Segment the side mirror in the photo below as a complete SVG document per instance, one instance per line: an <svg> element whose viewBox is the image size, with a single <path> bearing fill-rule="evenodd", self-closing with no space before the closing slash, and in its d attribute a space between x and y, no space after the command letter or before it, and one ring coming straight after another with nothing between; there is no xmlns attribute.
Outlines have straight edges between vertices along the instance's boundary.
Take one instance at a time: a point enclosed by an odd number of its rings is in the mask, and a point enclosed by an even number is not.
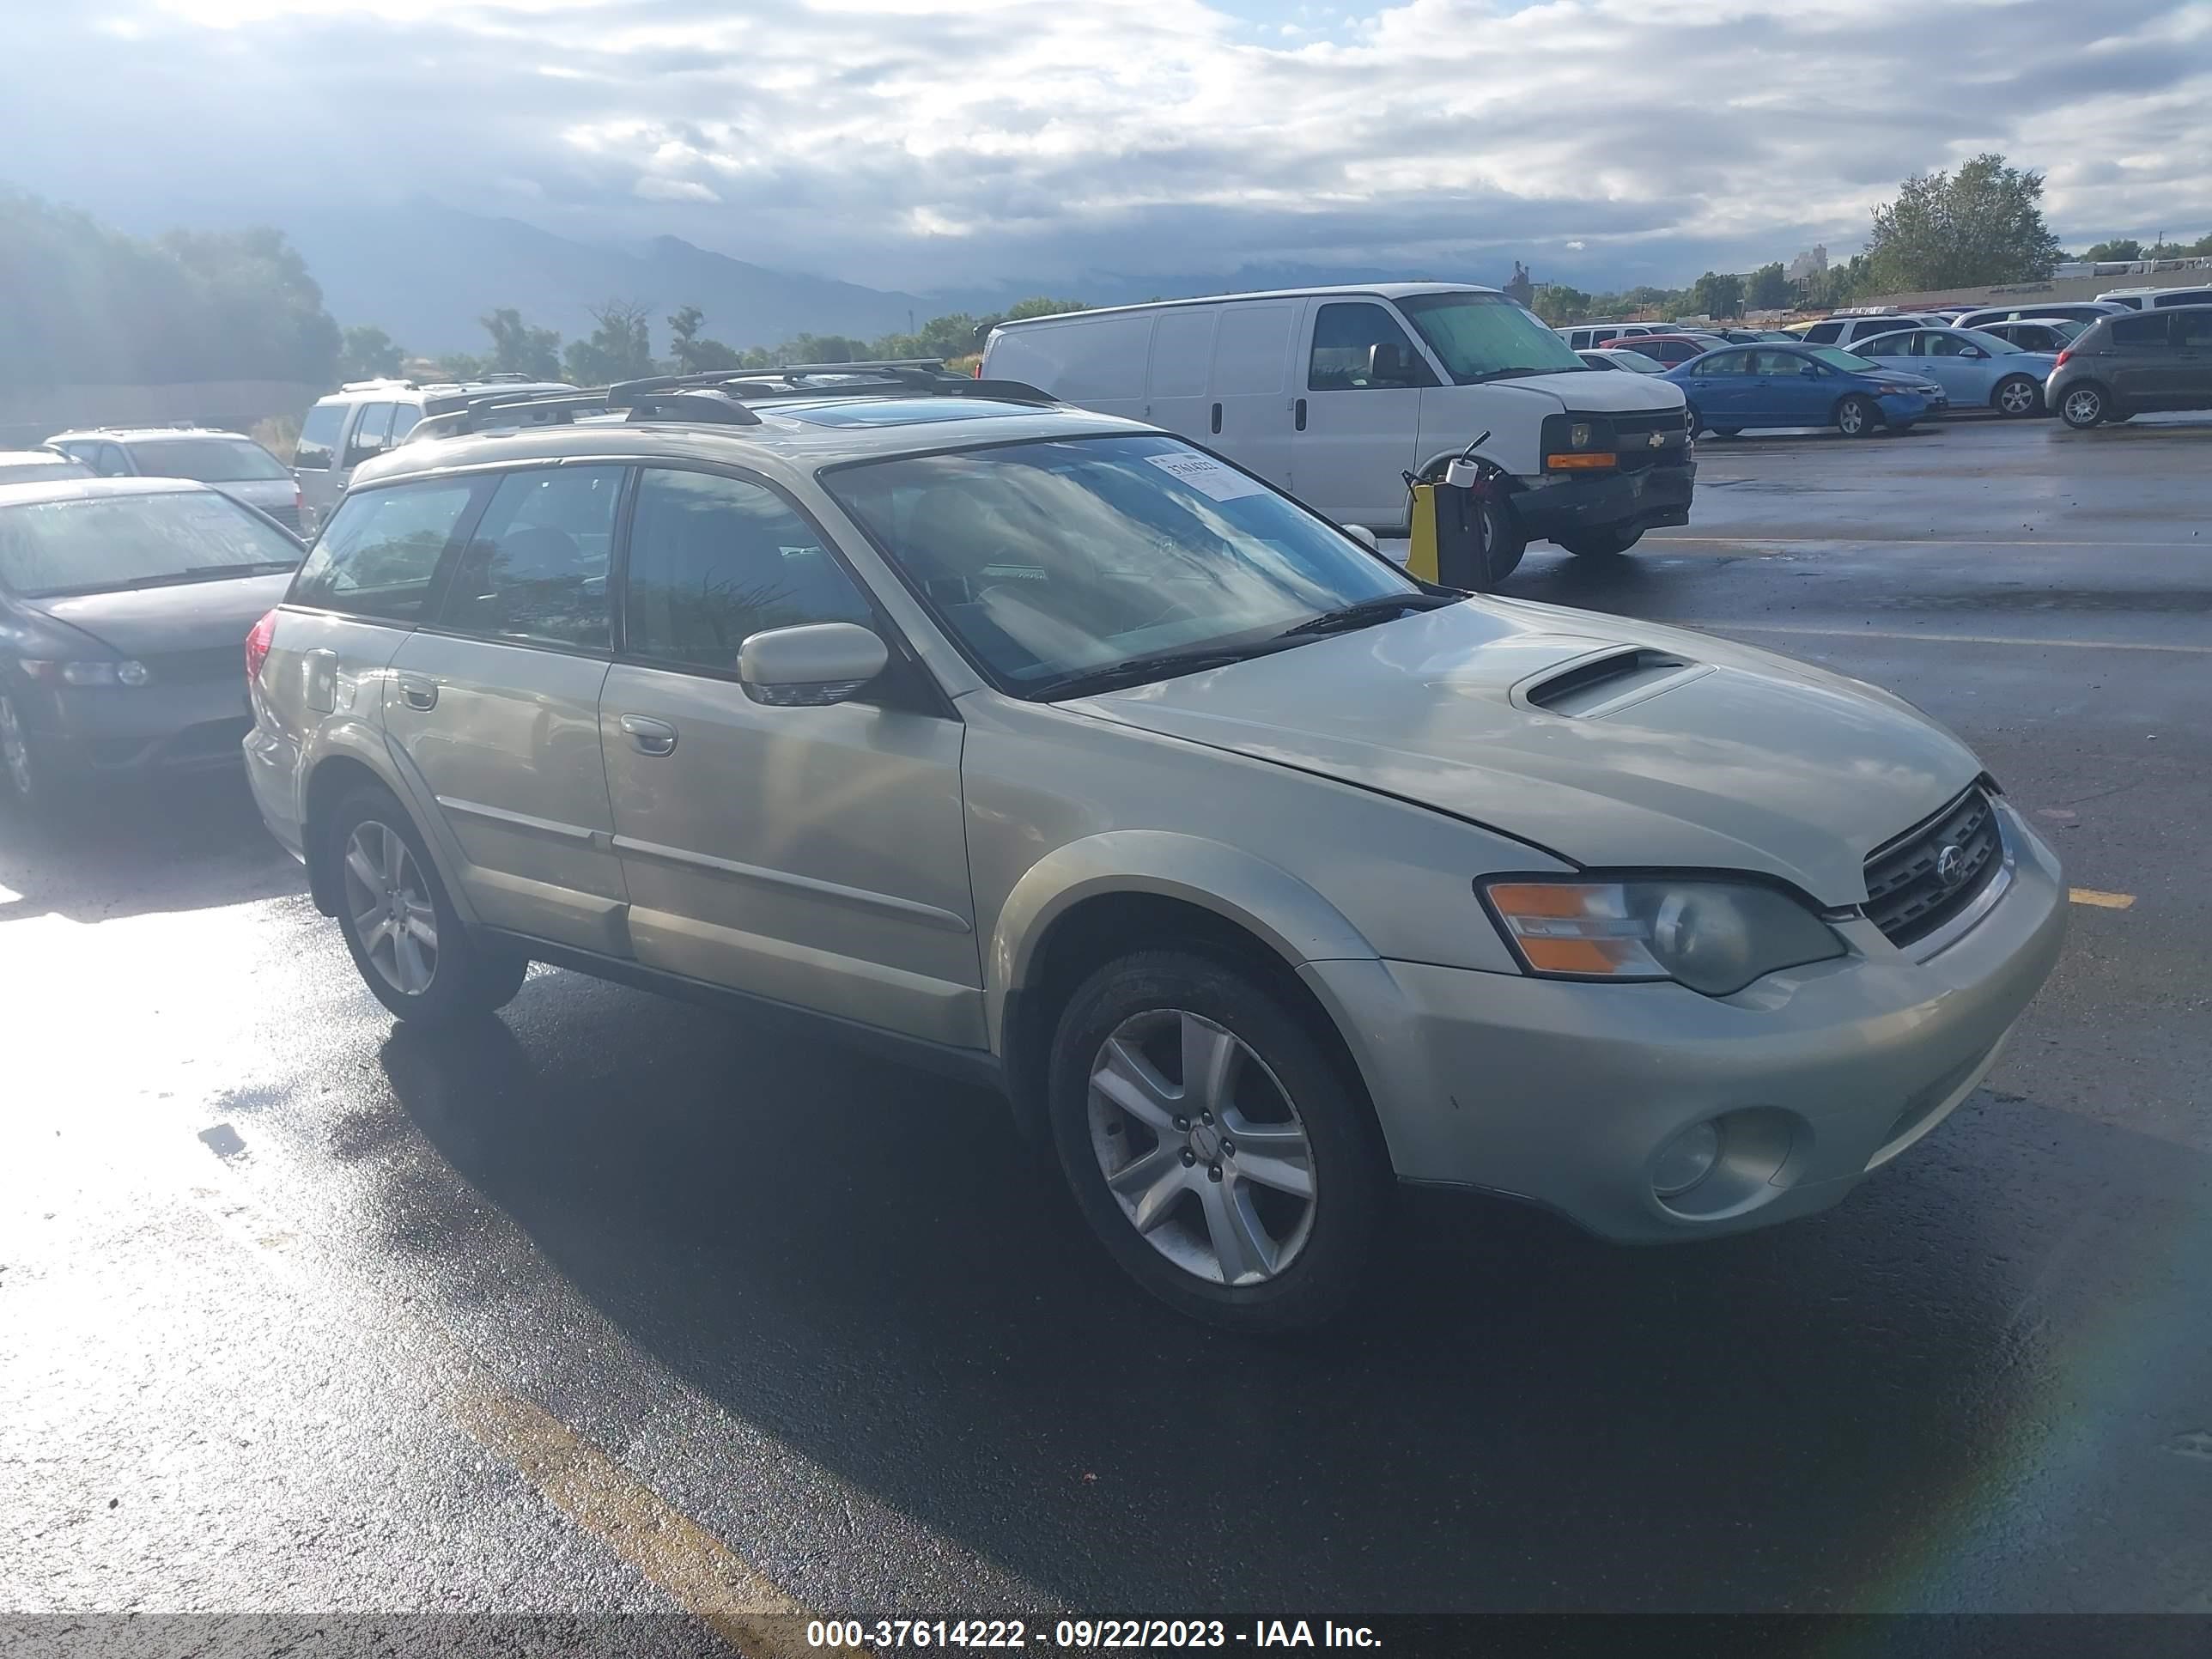
<svg viewBox="0 0 2212 1659"><path fill-rule="evenodd" d="M1964 350L1961 355L1968 358L1979 360L1987 358L1990 354L1984 349L1978 346L1969 345Z"/></svg>
<svg viewBox="0 0 2212 1659"><path fill-rule="evenodd" d="M1357 525L1346 525L1341 526L1343 532L1371 552L1379 552L1379 542L1373 531L1365 526Z"/></svg>
<svg viewBox="0 0 2212 1659"><path fill-rule="evenodd" d="M769 629L750 635L740 647L738 672L747 696L757 703L772 707L823 707L848 701L884 671L890 660L887 646L875 632L860 624L840 622Z"/></svg>

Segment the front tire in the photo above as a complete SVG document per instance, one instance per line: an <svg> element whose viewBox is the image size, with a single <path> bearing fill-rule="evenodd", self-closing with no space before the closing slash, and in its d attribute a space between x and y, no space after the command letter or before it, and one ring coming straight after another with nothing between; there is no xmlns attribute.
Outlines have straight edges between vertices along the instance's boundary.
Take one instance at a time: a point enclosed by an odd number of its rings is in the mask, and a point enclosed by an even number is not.
<svg viewBox="0 0 2212 1659"><path fill-rule="evenodd" d="M1048 1107L1057 1158L1085 1220L1116 1263L1154 1296L1187 1316L1228 1329L1255 1334L1311 1330L1340 1314L1358 1291L1382 1224L1389 1168L1363 1091L1310 1034L1310 1019L1237 967L1186 950L1132 952L1099 968L1072 995L1058 1021L1049 1065Z"/></svg>
<svg viewBox="0 0 2212 1659"><path fill-rule="evenodd" d="M2115 416L2111 399L2105 388L2094 382L2084 381L2067 389L2061 400L2059 413L2068 427L2079 430L2089 429Z"/></svg>
<svg viewBox="0 0 2212 1659"><path fill-rule="evenodd" d="M2006 378L1998 384L1992 393L1991 405L2002 417L2022 418L2041 413L2043 400L2040 385L2029 376L2015 375Z"/></svg>
<svg viewBox="0 0 2212 1659"><path fill-rule="evenodd" d="M1583 557L1611 557L1626 554L1641 539L1644 529L1639 526L1633 528L1612 526L1566 538L1557 538L1559 545L1572 555Z"/></svg>
<svg viewBox="0 0 2212 1659"><path fill-rule="evenodd" d="M527 957L477 937L464 924L450 900L419 831L398 800L381 787L363 787L345 796L326 823L324 854L334 875L339 926L356 966L371 991L396 1018L427 1025L447 1024L502 1008L518 994L528 970Z"/></svg>
<svg viewBox="0 0 2212 1659"><path fill-rule="evenodd" d="M4 693L0 693L0 796L18 810L27 813L41 810L51 798L52 789L45 766L15 702Z"/></svg>
<svg viewBox="0 0 2212 1659"><path fill-rule="evenodd" d="M1486 564L1485 591L1492 591L1518 568L1527 550L1528 537L1509 501L1499 499L1486 499L1483 505Z"/></svg>
<svg viewBox="0 0 2212 1659"><path fill-rule="evenodd" d="M1847 438L1862 438L1873 436L1884 428L1885 422L1879 409L1870 399L1856 393L1844 398L1838 404L1836 414L1836 424L1839 432Z"/></svg>

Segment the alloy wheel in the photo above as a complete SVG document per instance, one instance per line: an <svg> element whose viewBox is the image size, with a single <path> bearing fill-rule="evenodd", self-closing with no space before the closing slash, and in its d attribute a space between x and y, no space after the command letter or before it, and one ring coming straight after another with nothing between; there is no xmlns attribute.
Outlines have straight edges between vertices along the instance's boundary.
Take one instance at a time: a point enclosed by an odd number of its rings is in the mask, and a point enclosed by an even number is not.
<svg viewBox="0 0 2212 1659"><path fill-rule="evenodd" d="M2065 401L2063 412L2069 423L2083 427L2094 425L2102 417L2103 402L2100 393L2087 388L2081 388L2069 393Z"/></svg>
<svg viewBox="0 0 2212 1659"><path fill-rule="evenodd" d="M2032 382L2023 380L2014 380L2005 383L1998 390L1998 405L2001 411L2008 416L2024 416L2033 411L2038 402L2038 394Z"/></svg>
<svg viewBox="0 0 2212 1659"><path fill-rule="evenodd" d="M436 975L439 957L435 910L413 854L399 835L384 823L369 818L357 824L349 837L343 860L346 909L368 963L390 987L410 997L424 993Z"/></svg>
<svg viewBox="0 0 2212 1659"><path fill-rule="evenodd" d="M1838 411L1838 422L1839 430L1844 436L1857 436L1865 428L1866 415L1863 405L1856 399L1847 399Z"/></svg>
<svg viewBox="0 0 2212 1659"><path fill-rule="evenodd" d="M1154 1008L1125 1019L1099 1048L1089 1077L1088 1105L1091 1144L1109 1193L1130 1224L1164 1256L1200 1280L1231 1286L1255 1285L1277 1277L1294 1262L1310 1236L1317 1194L1313 1156L1305 1127L1280 1081L1251 1047L1219 1024L1188 1011Z"/></svg>

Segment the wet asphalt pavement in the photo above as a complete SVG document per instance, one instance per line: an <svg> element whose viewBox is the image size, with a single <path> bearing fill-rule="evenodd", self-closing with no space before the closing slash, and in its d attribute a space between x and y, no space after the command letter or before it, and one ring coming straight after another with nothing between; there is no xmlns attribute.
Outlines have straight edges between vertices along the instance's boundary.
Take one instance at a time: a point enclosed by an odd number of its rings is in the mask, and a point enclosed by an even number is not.
<svg viewBox="0 0 2212 1659"><path fill-rule="evenodd" d="M0 1607L11 1610L650 1613L709 1602L854 1617L1544 1609L2212 1609L2212 421L2174 420L2093 433L1982 422L1866 443L1799 435L1704 444L1695 523L1603 563L1532 550L1511 593L1714 629L1891 686L1961 732L2104 904L2076 904L2064 960L1988 1085L1932 1137L1830 1214L1770 1231L1676 1249L1622 1250L1502 1206L1410 1221L1361 1316L1323 1340L1260 1346L1186 1327L1121 1284L990 1100L945 1082L542 969L499 1022L441 1039L392 1027L231 777L113 799L42 830L0 822Z"/></svg>

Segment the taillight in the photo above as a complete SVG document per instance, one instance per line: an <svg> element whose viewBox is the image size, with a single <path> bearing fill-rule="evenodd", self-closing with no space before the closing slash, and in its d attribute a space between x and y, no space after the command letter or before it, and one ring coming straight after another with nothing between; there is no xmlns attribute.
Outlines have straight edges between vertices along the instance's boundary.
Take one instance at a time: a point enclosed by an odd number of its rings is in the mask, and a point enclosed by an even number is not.
<svg viewBox="0 0 2212 1659"><path fill-rule="evenodd" d="M246 664L250 684L258 684L261 671L271 650L274 629L278 612L273 607L256 623L246 639Z"/></svg>
<svg viewBox="0 0 2212 1659"><path fill-rule="evenodd" d="M982 361L979 356L973 370L973 378L979 380L981 378Z"/></svg>
<svg viewBox="0 0 2212 1659"><path fill-rule="evenodd" d="M2054 367L2063 367L2073 354L2070 346L2061 349L2056 358Z"/></svg>

